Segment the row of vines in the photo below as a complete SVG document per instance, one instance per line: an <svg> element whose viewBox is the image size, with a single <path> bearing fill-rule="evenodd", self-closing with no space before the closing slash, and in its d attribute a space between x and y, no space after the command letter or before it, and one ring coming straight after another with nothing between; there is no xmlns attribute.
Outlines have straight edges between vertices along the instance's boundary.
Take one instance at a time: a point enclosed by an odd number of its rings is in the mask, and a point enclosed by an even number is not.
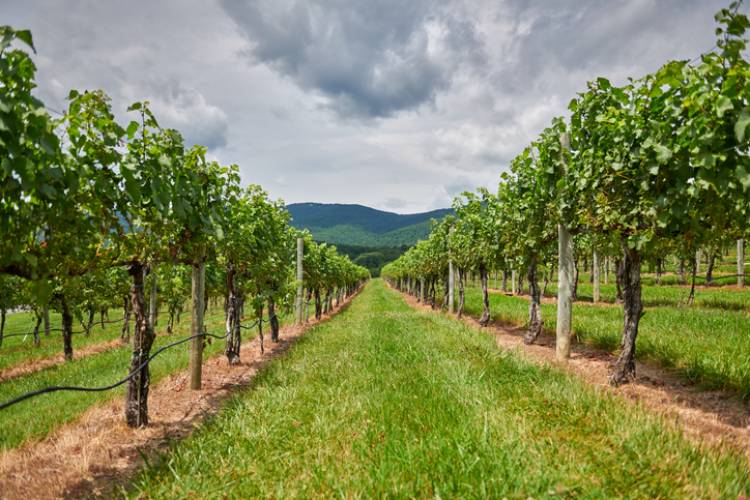
<svg viewBox="0 0 750 500"><path fill-rule="evenodd" d="M156 309L168 310L168 333L190 299L192 319L191 386L199 389L202 348L206 335L203 313L211 297L223 299L226 321L226 353L229 363L239 362L243 312L247 303L259 323L266 307L274 341L279 335L278 308L291 309L297 287L303 285L316 300L316 315L354 292L370 274L337 253L335 247L315 243L309 234L292 228L283 202L273 201L257 184L242 188L237 165L225 166L209 159L206 147L186 145L179 131L160 126L147 101L136 102L128 108L134 119L126 124L118 123L109 98L103 91L70 91L65 111L51 113L34 95L36 68L28 50L34 50L31 32L0 26L0 298L0 350L7 311L32 310L36 318L33 337L39 345L41 323L49 336L49 310L59 312L65 358L73 359L73 325L76 318L88 335L98 312L103 323L110 308L123 308L122 337L133 346L125 412L130 427L148 424L149 361L155 336ZM295 276L295 250L300 239L304 248L304 275Z"/></svg>
<svg viewBox="0 0 750 500"><path fill-rule="evenodd" d="M458 314L462 312L466 274L477 273L481 280L484 298L483 325L490 320L487 279L491 272L514 273L523 269L531 297L526 342L533 343L542 330L539 277L541 271L547 280L557 265L558 287L557 354L562 359L569 357L573 288L577 282L576 259L591 257L597 271L602 259L615 263L624 317L620 354L609 381L616 386L635 377L635 349L639 323L643 314L641 272L644 261L655 266L658 274L668 260L678 263L684 280L685 267L692 266L693 284L701 253L707 255L711 267L715 256L738 240L738 276L744 275L742 239L750 236L748 217L750 213L750 67L746 58L748 17L740 12L741 2L736 2L716 14L716 47L693 61L672 61L646 76L617 87L603 77L589 83L588 88L569 103L569 118L558 118L510 164L495 193L482 189L475 193L465 193L454 201L455 215L440 222L428 237L383 270L383 275L396 285L437 304L436 289L444 290L443 304L453 309L450 268L457 272Z"/></svg>

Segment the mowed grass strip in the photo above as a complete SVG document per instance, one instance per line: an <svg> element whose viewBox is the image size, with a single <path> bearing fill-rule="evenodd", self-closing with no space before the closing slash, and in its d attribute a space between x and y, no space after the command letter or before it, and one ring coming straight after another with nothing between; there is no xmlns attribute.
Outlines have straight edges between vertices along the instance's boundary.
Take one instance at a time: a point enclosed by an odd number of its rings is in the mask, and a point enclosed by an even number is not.
<svg viewBox="0 0 750 500"><path fill-rule="evenodd" d="M141 473L127 494L152 498L273 497L542 497L555 495L594 497L731 497L750 490L747 460L731 453L697 448L656 417L618 399L600 393L560 371L529 364L516 353L500 351L491 336L444 316L410 309L400 297L376 279L341 315L307 333L287 356L265 367L252 388L235 397L229 406Z"/></svg>
<svg viewBox="0 0 750 500"><path fill-rule="evenodd" d="M636 354L638 359L652 361L667 368L673 369L686 379L707 388L726 389L736 392L744 399L750 398L750 314L734 311L724 311L685 307L659 307L647 309L640 323ZM573 304L573 332L578 340L613 353L619 349L623 322L622 308L606 306L598 307L582 304ZM528 298L490 294L491 318L502 323L525 325L528 320ZM468 314L478 317L482 312L481 290L471 286L466 292L465 310ZM556 304L541 304L545 329L554 333L556 326Z"/></svg>

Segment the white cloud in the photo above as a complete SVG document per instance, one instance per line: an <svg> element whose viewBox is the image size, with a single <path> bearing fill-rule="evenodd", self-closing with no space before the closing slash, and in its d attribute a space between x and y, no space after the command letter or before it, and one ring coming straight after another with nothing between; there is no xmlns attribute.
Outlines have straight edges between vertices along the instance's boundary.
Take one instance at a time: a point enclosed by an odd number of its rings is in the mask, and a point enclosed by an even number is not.
<svg viewBox="0 0 750 500"><path fill-rule="evenodd" d="M567 102L592 79L603 75L618 83L654 70L671 58L691 58L713 46L713 13L726 5L726 0L457 0L349 0L345 2L286 0L178 0L114 2L91 0L4 0L0 5L3 23L33 29L37 50L39 94L50 107L62 108L69 89L104 88L124 122L126 106L135 100L150 99L162 124L180 129L189 141L207 144L212 158L240 165L244 183L261 183L272 195L289 201L358 202L381 208L411 212L449 205L452 196L475 185L495 188L501 171L554 117L566 113Z"/></svg>

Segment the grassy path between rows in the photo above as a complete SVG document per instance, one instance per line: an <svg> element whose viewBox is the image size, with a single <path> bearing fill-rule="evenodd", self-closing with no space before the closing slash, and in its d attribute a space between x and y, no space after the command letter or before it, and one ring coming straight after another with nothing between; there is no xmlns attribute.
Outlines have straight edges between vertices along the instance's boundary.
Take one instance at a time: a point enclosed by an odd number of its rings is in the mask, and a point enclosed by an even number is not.
<svg viewBox="0 0 750 500"><path fill-rule="evenodd" d="M561 371L529 364L516 353L500 351L492 337L445 316L416 311L377 279L339 316L310 330L287 356L263 369L253 388L239 393L227 407L140 475L129 494L158 498L227 497L519 497L574 496L597 497L736 497L750 492L749 462L732 452L696 447L663 420L631 404L599 392Z"/></svg>
<svg viewBox="0 0 750 500"><path fill-rule="evenodd" d="M683 307L659 307L647 309L640 323L637 344L637 356L640 360L654 362L663 367L672 369L688 381L710 389L723 389L733 391L746 401L750 398L750 316L743 312L712 310ZM622 307L598 306L574 303L572 328L577 340L611 353L619 351L623 320ZM528 323L528 297L513 296L491 293L490 298L491 319L500 323L520 326ZM465 312L478 318L482 311L481 290L470 286L466 291ZM545 330L554 334L556 326L556 304L542 303L542 312Z"/></svg>

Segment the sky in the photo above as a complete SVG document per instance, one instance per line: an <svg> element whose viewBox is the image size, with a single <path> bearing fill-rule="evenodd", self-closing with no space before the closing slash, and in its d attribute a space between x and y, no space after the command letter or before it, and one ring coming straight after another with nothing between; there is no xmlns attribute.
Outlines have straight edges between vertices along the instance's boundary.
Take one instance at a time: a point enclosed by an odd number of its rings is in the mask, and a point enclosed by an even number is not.
<svg viewBox="0 0 750 500"><path fill-rule="evenodd" d="M188 144L207 145L211 157L225 164L237 163L244 183L260 184L274 197L293 202L356 203L404 214L451 206L452 197L481 186L494 190L506 166L557 116L565 114L569 101L586 88L586 82L601 76L620 84L653 71L670 59L691 59L715 46L713 14L730 0L128 0L0 0L0 23L32 30L37 52L37 94L51 109L63 109L70 89L104 89L123 124L128 122L127 105L148 98L161 124L181 130Z"/></svg>

